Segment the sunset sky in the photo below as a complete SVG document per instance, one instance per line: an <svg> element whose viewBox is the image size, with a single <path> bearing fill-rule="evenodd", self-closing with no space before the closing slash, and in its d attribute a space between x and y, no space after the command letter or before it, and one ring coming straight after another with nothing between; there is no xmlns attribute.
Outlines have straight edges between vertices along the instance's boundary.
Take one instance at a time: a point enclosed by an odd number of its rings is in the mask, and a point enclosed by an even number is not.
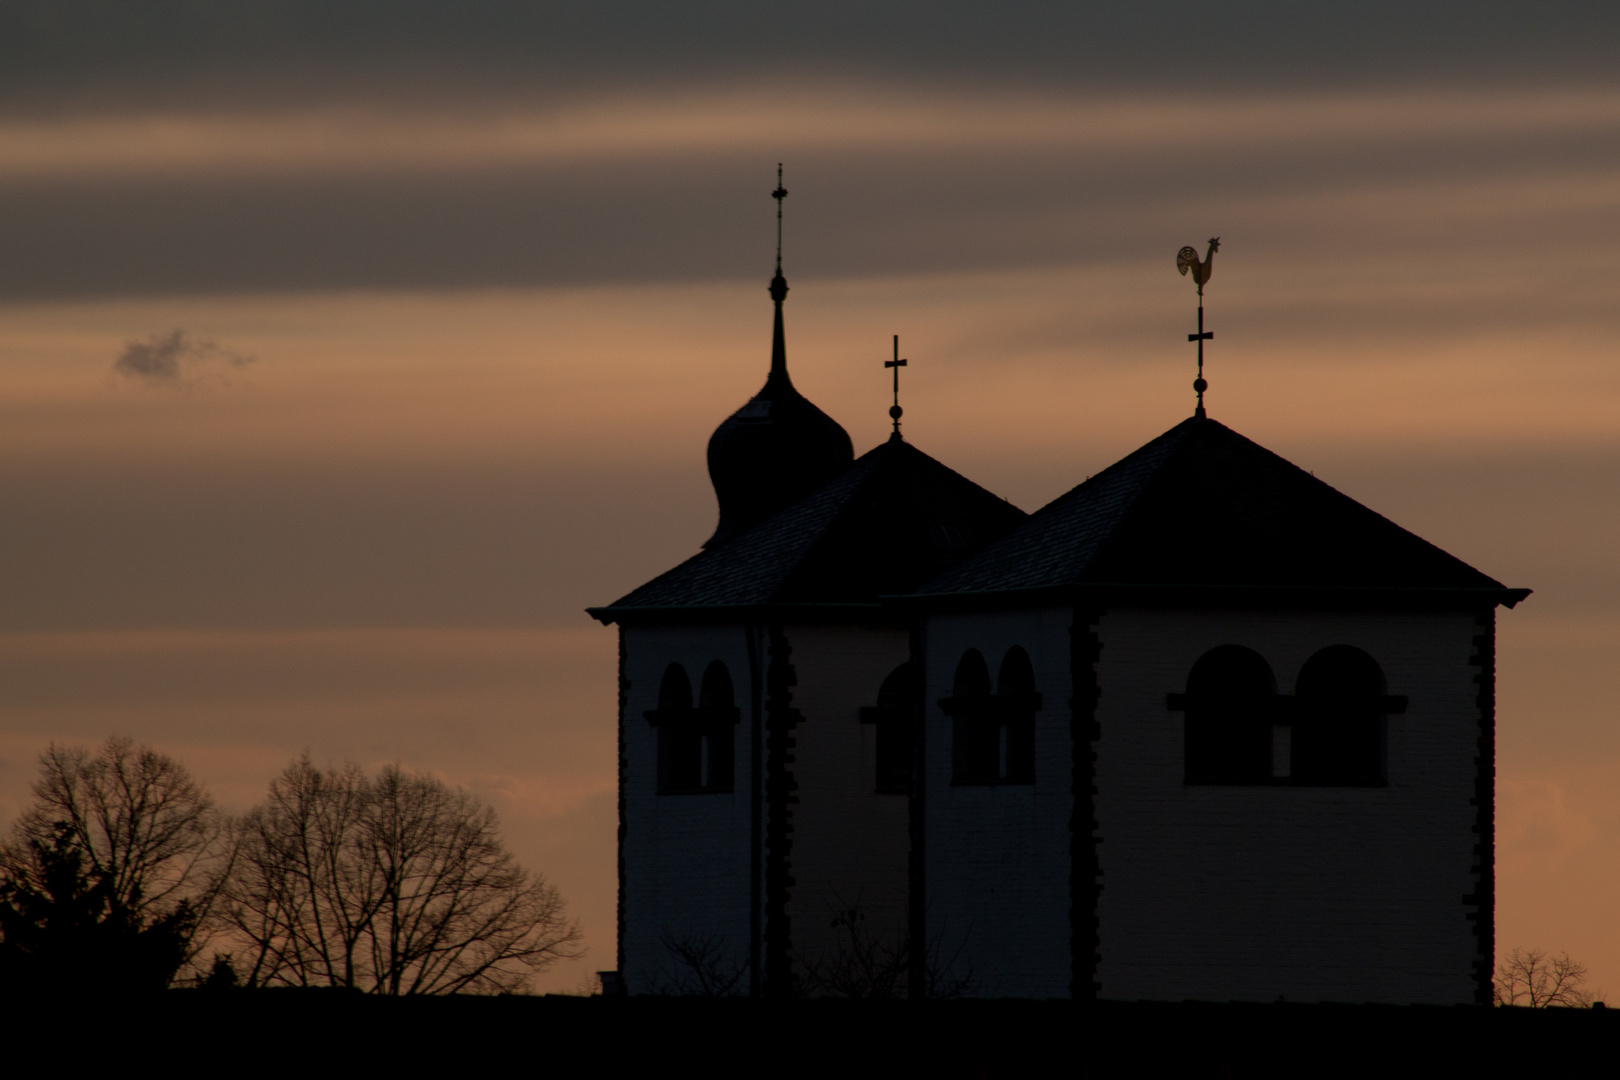
<svg viewBox="0 0 1620 1080"><path fill-rule="evenodd" d="M1208 296L1210 414L1509 585L1536 593L1499 622L1498 945L1568 950L1620 994L1620 208L1620 7L1553 3L717 4L229 0L225 3L10 0L0 15L0 822L19 811L44 745L128 734L179 757L231 811L247 809L294 754L428 770L491 801L518 856L558 884L584 924L589 955L542 980L564 990L613 963L615 635L583 614L695 552L716 521L703 455L710 431L763 383L769 351L776 162L786 162L787 343L794 381L866 450L887 434L889 335L902 335L906 437L955 469L1031 511L1191 413L1193 287L1173 269L1178 247L1223 238Z"/></svg>

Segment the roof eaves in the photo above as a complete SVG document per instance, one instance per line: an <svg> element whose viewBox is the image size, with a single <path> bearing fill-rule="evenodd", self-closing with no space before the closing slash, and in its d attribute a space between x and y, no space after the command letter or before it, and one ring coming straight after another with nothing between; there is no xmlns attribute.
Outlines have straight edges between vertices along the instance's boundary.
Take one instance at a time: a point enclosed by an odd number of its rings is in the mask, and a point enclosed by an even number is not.
<svg viewBox="0 0 1620 1080"><path fill-rule="evenodd" d="M736 621L749 618L777 618L798 616L812 618L863 612L874 614L883 612L888 606L877 601L864 602L769 602L746 605L607 606L587 608L586 613L604 624L636 622Z"/></svg>
<svg viewBox="0 0 1620 1080"><path fill-rule="evenodd" d="M1057 603L1108 603L1121 601L1154 604L1192 603L1198 606L1248 604L1270 607L1303 603L1327 606L1374 607L1476 607L1482 600L1511 609L1533 593L1528 588L1488 587L1326 586L1220 585L1085 582L1027 588L894 595L880 598L884 603L901 608L937 609L956 607L971 609L1042 606Z"/></svg>

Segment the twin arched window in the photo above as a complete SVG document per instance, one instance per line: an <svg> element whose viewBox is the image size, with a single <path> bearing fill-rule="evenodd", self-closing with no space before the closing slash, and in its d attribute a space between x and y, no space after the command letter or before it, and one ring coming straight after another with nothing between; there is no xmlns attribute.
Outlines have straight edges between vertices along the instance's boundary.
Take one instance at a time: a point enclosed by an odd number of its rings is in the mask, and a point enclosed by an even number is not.
<svg viewBox="0 0 1620 1080"><path fill-rule="evenodd" d="M730 673L723 663L715 660L706 668L695 708L690 680L682 664L670 664L660 684L658 708L644 714L658 732L658 793L677 794L731 792L734 785L734 731L739 718Z"/></svg>
<svg viewBox="0 0 1620 1080"><path fill-rule="evenodd" d="M981 652L969 648L958 662L952 696L939 702L946 713L953 717L953 783L960 784L1033 783L1035 767L1034 715L1041 707L1041 696L1036 692L1032 665L1026 652L1016 645L1003 656L993 691L988 666Z"/></svg>
<svg viewBox="0 0 1620 1080"><path fill-rule="evenodd" d="M1185 694L1170 694L1169 707L1185 711L1184 744L1185 779L1188 784L1282 784L1376 786L1385 782L1385 726L1388 713L1405 711L1406 698L1387 696L1382 669L1370 655L1349 645L1334 645L1316 652L1302 667L1293 698L1279 696L1270 666L1257 652L1238 645L1222 645L1206 653L1192 666Z"/></svg>

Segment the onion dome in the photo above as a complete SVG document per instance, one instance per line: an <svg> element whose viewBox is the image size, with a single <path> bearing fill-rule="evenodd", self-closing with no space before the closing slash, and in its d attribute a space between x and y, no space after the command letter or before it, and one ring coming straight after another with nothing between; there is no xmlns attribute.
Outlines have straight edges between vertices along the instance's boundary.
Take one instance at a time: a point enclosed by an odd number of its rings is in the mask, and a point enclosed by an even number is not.
<svg viewBox="0 0 1620 1080"><path fill-rule="evenodd" d="M854 458L851 438L841 426L796 390L786 368L783 309L788 287L781 270L781 201L787 193L780 180L773 195L778 201L778 246L776 274L768 286L775 308L771 369L763 389L719 426L708 443L708 467L719 505L719 525L704 547L712 547L744 531L828 483L851 466Z"/></svg>

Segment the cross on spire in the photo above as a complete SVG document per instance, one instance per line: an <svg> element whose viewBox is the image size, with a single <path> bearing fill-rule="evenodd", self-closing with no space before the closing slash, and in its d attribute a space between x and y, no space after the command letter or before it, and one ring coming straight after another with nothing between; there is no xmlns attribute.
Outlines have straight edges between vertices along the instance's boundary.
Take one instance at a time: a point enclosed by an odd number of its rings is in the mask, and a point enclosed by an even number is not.
<svg viewBox="0 0 1620 1080"><path fill-rule="evenodd" d="M899 368L907 366L907 360L900 358L898 348L898 333L893 336L893 359L884 362L884 366L893 370L893 404L888 412L893 422L893 432L891 438L896 439L900 438L900 422L903 412L898 400L899 386Z"/></svg>
<svg viewBox="0 0 1620 1080"><path fill-rule="evenodd" d="M1208 385L1203 375L1204 359L1204 341L1213 339L1213 331L1204 331L1204 307L1201 301L1198 307L1198 333L1188 335L1188 342L1197 342L1198 349L1197 356L1198 373L1193 385L1197 396L1197 403L1194 416L1201 419L1206 416L1203 397Z"/></svg>

